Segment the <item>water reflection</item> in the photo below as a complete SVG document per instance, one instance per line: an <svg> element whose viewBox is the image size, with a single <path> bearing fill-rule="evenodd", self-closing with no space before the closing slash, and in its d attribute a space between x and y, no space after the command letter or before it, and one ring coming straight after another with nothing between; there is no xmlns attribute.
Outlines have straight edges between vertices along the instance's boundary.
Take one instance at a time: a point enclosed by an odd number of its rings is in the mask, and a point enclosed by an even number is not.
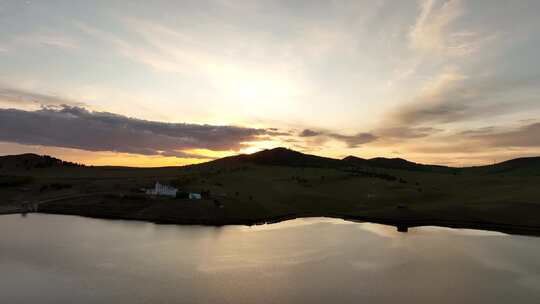
<svg viewBox="0 0 540 304"><path fill-rule="evenodd" d="M361 229L365 231L373 233L381 237L390 238L403 237L402 233L401 233L395 229L397 227L378 224L368 223L358 223L357 226Z"/></svg>
<svg viewBox="0 0 540 304"><path fill-rule="evenodd" d="M408 226L403 224L399 224L398 226L397 224L397 228L396 226L398 232L407 233L408 231L409 226L408 228Z"/></svg>
<svg viewBox="0 0 540 304"><path fill-rule="evenodd" d="M330 219L310 218L252 227L238 226L217 227L156 225L150 223L100 220L78 217L32 214L25 218L18 216L0 216L0 303L211 303L396 303L538 303L540 299L540 239L474 230L461 230L433 227L411 228L408 233L399 233L395 227Z"/></svg>

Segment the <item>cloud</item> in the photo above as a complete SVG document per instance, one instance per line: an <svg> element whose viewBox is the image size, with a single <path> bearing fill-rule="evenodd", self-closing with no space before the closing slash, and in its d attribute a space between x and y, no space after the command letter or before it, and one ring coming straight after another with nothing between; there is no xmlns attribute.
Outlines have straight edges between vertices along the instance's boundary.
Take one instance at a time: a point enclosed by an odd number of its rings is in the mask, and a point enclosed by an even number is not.
<svg viewBox="0 0 540 304"><path fill-rule="evenodd" d="M83 33L125 58L159 73L176 74L176 76L188 79L197 79L198 86L206 86L208 92L212 91L212 96L207 99L219 98L228 102L243 105L257 103L271 109L279 110L278 105L289 101L292 105L292 98L303 92L304 83L302 75L295 66L299 63L290 59L281 48L275 50L265 42L265 35L254 34L249 31L231 31L229 27L215 27L204 23L187 29L143 19L121 18L121 25L134 39L80 23L75 26ZM283 73L289 75L286 79L282 77Z"/></svg>
<svg viewBox="0 0 540 304"><path fill-rule="evenodd" d="M488 126L456 132L444 135L437 138L426 141L420 144L409 145L405 147L411 152L417 152L427 154L467 154L472 157L479 157L471 155L476 154L485 156L490 155L497 155L497 159L517 157L525 155L536 155L540 149L540 122L537 121L533 122L524 122L518 127L508 125L502 126Z"/></svg>
<svg viewBox="0 0 540 304"><path fill-rule="evenodd" d="M467 130L459 132L459 135L468 136L483 135L490 134L495 132L495 127L493 126L486 126L488 127L484 127L471 130Z"/></svg>
<svg viewBox="0 0 540 304"><path fill-rule="evenodd" d="M170 157L184 158L199 159L216 159L216 157L208 156L199 154L191 153L180 151L165 151L160 154L161 156Z"/></svg>
<svg viewBox="0 0 540 304"><path fill-rule="evenodd" d="M307 138L313 138L312 143L319 145L331 139L343 142L350 148L356 148L363 144L375 141L379 138L372 133L362 132L352 135L346 135L334 132L326 131L317 131L309 129L305 129L297 135L300 137Z"/></svg>
<svg viewBox="0 0 540 304"><path fill-rule="evenodd" d="M362 144L368 143L377 140L377 136L374 135L370 133L358 133L354 135L346 135L334 133L331 133L327 135L332 138L343 142L346 143L349 148L354 148L358 147Z"/></svg>
<svg viewBox="0 0 540 304"><path fill-rule="evenodd" d="M409 139L426 137L442 131L443 130L431 127L412 127L403 126L399 127L389 127L378 129L376 132L377 136L383 139Z"/></svg>
<svg viewBox="0 0 540 304"><path fill-rule="evenodd" d="M479 142L488 147L540 147L540 123L533 123L521 127L515 130L503 131L496 132L491 128L486 128L478 130L473 130L468 132L462 133L468 136L468 138Z"/></svg>
<svg viewBox="0 0 540 304"><path fill-rule="evenodd" d="M449 24L456 19L462 14L462 9L459 1L446 1L438 7L436 7L437 4L435 0L426 0L420 3L421 12L417 19L415 24L412 28L409 35L411 46L414 48L422 50L438 51L445 48L444 33Z"/></svg>
<svg viewBox="0 0 540 304"><path fill-rule="evenodd" d="M301 137L311 137L321 135L321 133L310 129L305 129L298 135Z"/></svg>
<svg viewBox="0 0 540 304"><path fill-rule="evenodd" d="M424 0L420 5L420 13L414 25L409 33L410 46L414 49L426 52L454 56L468 55L479 50L482 45L486 42L494 39L497 35L487 35L473 31L468 30L458 31L451 31L453 23L466 13L462 0Z"/></svg>
<svg viewBox="0 0 540 304"><path fill-rule="evenodd" d="M447 69L426 85L420 93L410 101L400 105L387 115L385 125L391 125L406 128L414 128L427 125L456 123L500 115L505 115L516 112L528 111L540 108L538 102L527 95L520 94L520 92L537 91L537 87L540 82L540 78L535 75L510 79L502 77L481 76L469 77L453 69Z"/></svg>
<svg viewBox="0 0 540 304"><path fill-rule="evenodd" d="M33 92L26 90L7 87L0 86L0 103L18 106L34 105L41 106L41 105L48 106L68 105L75 106L84 106L84 103L78 102L65 98L54 95Z"/></svg>
<svg viewBox="0 0 540 304"><path fill-rule="evenodd" d="M32 33L20 33L8 38L4 38L2 42L5 45L0 45L0 53L13 53L30 48L40 49L43 48L51 48L67 50L73 50L80 49L80 42L72 38L61 32L34 32Z"/></svg>
<svg viewBox="0 0 540 304"><path fill-rule="evenodd" d="M79 45L76 41L62 34L58 33L36 33L25 36L21 36L16 39L16 44L30 45L52 47L64 49L78 49Z"/></svg>
<svg viewBox="0 0 540 304"><path fill-rule="evenodd" d="M179 123L170 123L142 120L106 112L92 112L80 107L63 106L59 109L45 108L35 111L27 111L11 109L0 109L0 141L38 145L82 149L89 151L108 151L147 155L161 155L166 156L208 158L203 156L191 154L186 150L197 149L205 149L217 151L236 150L245 147L247 142L258 141L260 137L269 136L279 136L279 132L266 129L260 129L231 126L221 126Z"/></svg>
<svg viewBox="0 0 540 304"><path fill-rule="evenodd" d="M458 89L459 83L468 78L457 71L445 71L427 85L414 100L398 107L394 112L392 117L398 124L407 125L429 122L448 122L458 119L464 115L468 115L470 96L463 91Z"/></svg>

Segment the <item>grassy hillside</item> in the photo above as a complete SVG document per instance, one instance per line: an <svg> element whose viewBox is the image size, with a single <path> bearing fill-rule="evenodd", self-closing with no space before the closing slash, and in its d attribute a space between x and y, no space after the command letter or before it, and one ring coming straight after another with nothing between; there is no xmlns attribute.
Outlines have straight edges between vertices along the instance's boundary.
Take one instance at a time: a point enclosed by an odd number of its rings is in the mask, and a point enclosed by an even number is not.
<svg viewBox="0 0 540 304"><path fill-rule="evenodd" d="M0 188L0 213L3 205L9 211L22 202L47 202L39 205L39 211L46 212L112 218L136 219L172 223L212 224L251 223L305 215L330 216L368 220L389 223L435 224L485 228L495 224L497 229L507 231L508 227L524 229L540 229L540 178L536 159L518 160L502 163L497 166L462 169L458 171L454 168L417 164L403 160L389 160L385 159L359 160L348 158L340 160L315 156L280 148L247 155L242 155L191 166L143 169L116 167L87 167L56 165L43 168L34 166L26 167L8 166L0 169L0 173L7 182L6 186ZM185 199L149 198L140 192L140 188L151 187L155 181L171 184L183 191L207 193L202 201L190 201Z"/></svg>
<svg viewBox="0 0 540 304"><path fill-rule="evenodd" d="M341 166L342 162L339 160L330 158L307 154L284 148L274 148L276 149L266 150L252 154L246 155L240 155L224 158L210 162L219 164L240 162L245 163L250 163L259 165L274 166L303 167L322 167L333 168Z"/></svg>
<svg viewBox="0 0 540 304"><path fill-rule="evenodd" d="M513 175L534 176L540 176L540 157L531 157L527 158L522 158L514 159L495 164L493 165L476 167L466 168L467 172L478 174L509 174Z"/></svg>
<svg viewBox="0 0 540 304"><path fill-rule="evenodd" d="M42 156L34 154L28 154L14 155L0 156L0 171L27 171L33 169L53 168L64 167L79 167L83 165L70 162L63 161L59 159L46 155Z"/></svg>
<svg viewBox="0 0 540 304"><path fill-rule="evenodd" d="M367 167L387 169L402 170L412 171L427 172L450 173L456 173L460 169L443 166L431 165L427 165L411 162L401 158L381 158L383 157L368 159L364 159L353 156L348 156L341 161L351 165L356 166L362 166Z"/></svg>

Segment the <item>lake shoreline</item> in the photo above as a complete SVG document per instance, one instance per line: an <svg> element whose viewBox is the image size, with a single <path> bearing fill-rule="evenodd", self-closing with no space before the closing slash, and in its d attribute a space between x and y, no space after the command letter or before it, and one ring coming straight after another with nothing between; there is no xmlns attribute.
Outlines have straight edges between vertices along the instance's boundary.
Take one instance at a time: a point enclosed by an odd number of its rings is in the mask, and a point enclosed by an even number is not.
<svg viewBox="0 0 540 304"><path fill-rule="evenodd" d="M369 222L395 226L398 231L407 231L408 227L433 226L490 230L513 234L540 236L540 195L539 191L540 175L529 175L478 171L472 168L458 172L446 172L367 167L360 164L344 163L334 160L323 166L304 161L312 160L311 156L288 151L264 152L261 157L269 153L270 163L259 163L249 159L225 159L193 166L149 169L99 167L67 167L33 168L22 171L4 169L7 186L1 189L0 213L40 212L44 213L74 215L106 219L135 220L164 224L220 226L229 225L254 225L279 222L302 217L328 217L346 220ZM183 190L178 197L145 195L157 182ZM200 193L202 199L192 200L185 197L184 193ZM26 184L13 186L17 182Z"/></svg>
<svg viewBox="0 0 540 304"><path fill-rule="evenodd" d="M21 210L14 210L13 208L9 211L4 209L0 211L0 215L37 213L43 214L67 215L106 220L136 221L153 223L158 225L201 226L219 227L224 226L255 226L269 224L275 224L290 220L305 218L312 218L319 217L337 219L353 222L362 222L393 226L400 232L407 232L408 228L431 226L458 229L470 229L499 232L513 235L534 236L540 236L540 227L535 226L479 221L470 221L439 219L425 219L380 217L340 214L304 213L289 214L255 219L237 218L217 219L219 218L208 218L204 219L198 218L167 219L166 217L160 218L145 218L134 216L122 216L92 215L81 213L68 212L70 213L43 211L26 213Z"/></svg>

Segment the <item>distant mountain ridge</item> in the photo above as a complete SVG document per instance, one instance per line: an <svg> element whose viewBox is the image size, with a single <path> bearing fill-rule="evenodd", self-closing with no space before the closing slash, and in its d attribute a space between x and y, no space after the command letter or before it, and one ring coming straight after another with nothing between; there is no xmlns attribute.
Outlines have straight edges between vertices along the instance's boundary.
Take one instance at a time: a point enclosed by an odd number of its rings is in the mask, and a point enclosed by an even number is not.
<svg viewBox="0 0 540 304"><path fill-rule="evenodd" d="M236 161L241 162L247 162L262 165L282 166L301 167L334 167L339 166L341 160L330 158L307 154L281 147L272 149L260 151L252 154L243 154L227 157L213 161L211 162L232 162Z"/></svg>
<svg viewBox="0 0 540 304"><path fill-rule="evenodd" d="M339 167L356 166L385 169L425 172L446 173L468 172L487 173L499 173L528 170L533 174L540 173L540 157L519 158L492 165L471 167L458 168L440 165L431 165L416 163L400 158L386 158L380 157L369 159L360 158L355 156L348 156L342 159L336 159L308 154L281 147L277 148L265 150L251 154L244 154L222 158L212 162L229 162L234 161L243 162L247 162L259 165L292 166L290 167Z"/></svg>
<svg viewBox="0 0 540 304"><path fill-rule="evenodd" d="M308 154L281 147L248 154L242 154L214 160L203 164L210 165L216 163L251 163L266 166L311 167L332 168L359 167L423 172L446 173L459 173L466 172L484 174L501 174L506 173L530 175L540 175L540 157L529 157L513 159L492 165L458 168L439 165L429 165L412 162L401 158L385 158L381 157L366 159L354 156L348 156L342 159L337 159ZM0 170L27 170L35 168L40 168L70 166L83 166L75 163L67 162L50 156L27 153L27 154L0 156Z"/></svg>
<svg viewBox="0 0 540 304"><path fill-rule="evenodd" d="M348 156L343 159L337 159L307 154L285 148L276 148L265 150L251 154L246 154L229 157L215 161L221 162L226 161L234 161L247 162L262 165L289 166L294 167L339 167L358 166L378 168L417 171L439 171L450 172L455 169L449 167L441 166L417 164L400 158L388 159L390 158L381 158L365 159L354 156Z"/></svg>
<svg viewBox="0 0 540 304"><path fill-rule="evenodd" d="M494 164L494 165L479 166L466 168L467 170L478 173L495 174L502 174L509 173L513 174L530 175L540 175L540 157L523 157L509 160Z"/></svg>

